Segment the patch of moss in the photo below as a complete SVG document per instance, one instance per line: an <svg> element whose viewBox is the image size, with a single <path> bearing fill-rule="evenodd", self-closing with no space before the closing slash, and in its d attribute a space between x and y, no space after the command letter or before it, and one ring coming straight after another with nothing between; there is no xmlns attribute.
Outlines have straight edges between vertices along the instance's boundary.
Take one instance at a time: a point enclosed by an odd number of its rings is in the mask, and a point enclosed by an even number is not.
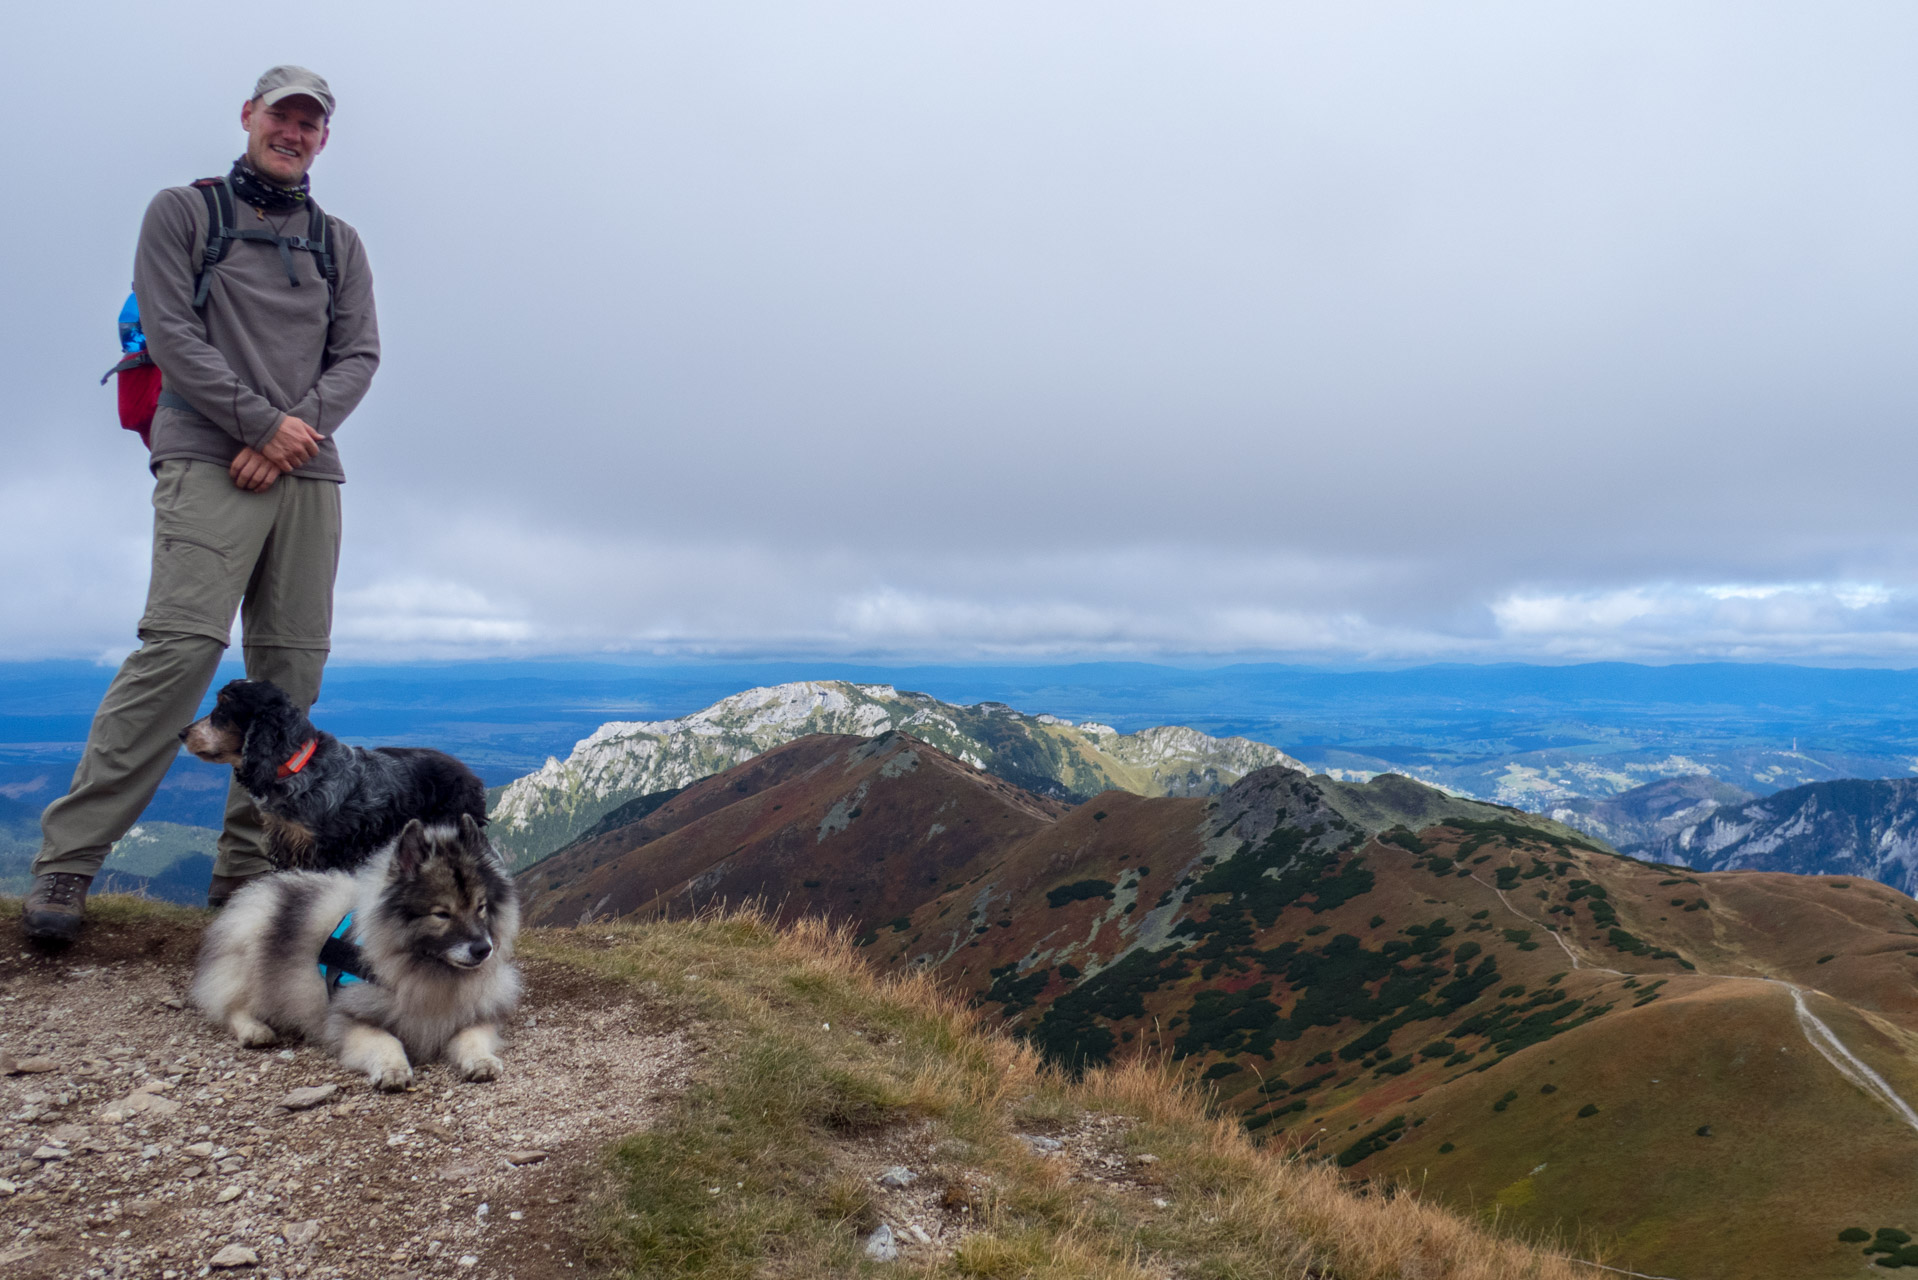
<svg viewBox="0 0 1918 1280"><path fill-rule="evenodd" d="M1060 886L1048 891L1047 898L1049 908L1059 908L1075 901L1094 898L1113 899L1115 886L1110 880L1087 879Z"/></svg>
<svg viewBox="0 0 1918 1280"><path fill-rule="evenodd" d="M997 1002L1004 1005L1004 1016L1011 1018L1033 1006L1049 981L1051 972L1049 968L1036 969L1022 977L1017 974L1018 964L1014 962L990 970L994 981L980 998L981 1002Z"/></svg>
<svg viewBox="0 0 1918 1280"><path fill-rule="evenodd" d="M1343 1168L1349 1168L1385 1147L1405 1125L1406 1116L1399 1115L1363 1136L1338 1154L1336 1163Z"/></svg>
<svg viewBox="0 0 1918 1280"><path fill-rule="evenodd" d="M1428 848L1420 838L1405 826L1398 826L1378 836L1381 842L1392 844L1405 849L1416 855L1423 855Z"/></svg>

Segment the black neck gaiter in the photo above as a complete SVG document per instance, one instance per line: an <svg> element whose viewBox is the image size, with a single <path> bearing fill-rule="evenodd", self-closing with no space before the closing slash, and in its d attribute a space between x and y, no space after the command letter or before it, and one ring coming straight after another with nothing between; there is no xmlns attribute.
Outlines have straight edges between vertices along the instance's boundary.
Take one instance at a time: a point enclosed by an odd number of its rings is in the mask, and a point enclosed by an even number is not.
<svg viewBox="0 0 1918 1280"><path fill-rule="evenodd" d="M303 174L298 187L281 186L262 175L243 156L234 162L229 177L234 193L244 202L270 212L281 212L302 207L309 196L310 178Z"/></svg>

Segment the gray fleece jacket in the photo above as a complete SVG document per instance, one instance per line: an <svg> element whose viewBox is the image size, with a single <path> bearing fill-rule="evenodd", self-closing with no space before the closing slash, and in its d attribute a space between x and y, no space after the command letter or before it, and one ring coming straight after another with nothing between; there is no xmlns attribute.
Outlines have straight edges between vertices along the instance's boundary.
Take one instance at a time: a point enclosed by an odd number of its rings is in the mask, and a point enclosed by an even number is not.
<svg viewBox="0 0 1918 1280"><path fill-rule="evenodd" d="M205 306L197 312L191 304L209 225L204 197L191 186L161 190L146 211L136 252L134 288L150 353L163 374L164 387L193 406L197 413L163 405L156 413L151 434L153 467L170 458L202 459L227 466L243 445L258 448L271 438L284 414L300 418L325 438L317 455L292 474L341 482L345 478L332 436L364 396L379 362L379 345L370 270L359 236L350 225L328 213L338 276L335 317L328 327L328 290L314 254L297 250L291 255L302 285L293 287L274 244L235 240L214 272ZM308 210L268 213L236 200L236 224L298 237L307 234Z"/></svg>

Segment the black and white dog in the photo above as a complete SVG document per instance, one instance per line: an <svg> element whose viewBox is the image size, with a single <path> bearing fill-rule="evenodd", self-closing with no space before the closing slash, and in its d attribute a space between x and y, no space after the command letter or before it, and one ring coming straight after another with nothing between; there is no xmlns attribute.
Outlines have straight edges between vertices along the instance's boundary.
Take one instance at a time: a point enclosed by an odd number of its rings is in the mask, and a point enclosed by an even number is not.
<svg viewBox="0 0 1918 1280"><path fill-rule="evenodd" d="M396 837L410 820L457 827L463 815L482 825L486 822L484 784L468 767L447 753L425 748L386 747L369 749L349 746L315 728L283 690L268 681L235 680L221 689L211 712L182 731L180 738L192 755L210 762L228 764L260 810L268 833L268 856L279 870L352 870Z"/></svg>

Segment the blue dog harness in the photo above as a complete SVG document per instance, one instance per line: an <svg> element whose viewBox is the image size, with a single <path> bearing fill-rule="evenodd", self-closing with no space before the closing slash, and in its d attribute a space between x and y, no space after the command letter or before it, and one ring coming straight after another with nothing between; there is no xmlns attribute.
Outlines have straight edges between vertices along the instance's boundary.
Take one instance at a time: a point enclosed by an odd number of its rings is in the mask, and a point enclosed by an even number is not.
<svg viewBox="0 0 1918 1280"><path fill-rule="evenodd" d="M353 938L354 913L349 911L339 922L321 948L318 961L318 972L327 985L329 997L345 985L377 982L374 973L361 948Z"/></svg>

